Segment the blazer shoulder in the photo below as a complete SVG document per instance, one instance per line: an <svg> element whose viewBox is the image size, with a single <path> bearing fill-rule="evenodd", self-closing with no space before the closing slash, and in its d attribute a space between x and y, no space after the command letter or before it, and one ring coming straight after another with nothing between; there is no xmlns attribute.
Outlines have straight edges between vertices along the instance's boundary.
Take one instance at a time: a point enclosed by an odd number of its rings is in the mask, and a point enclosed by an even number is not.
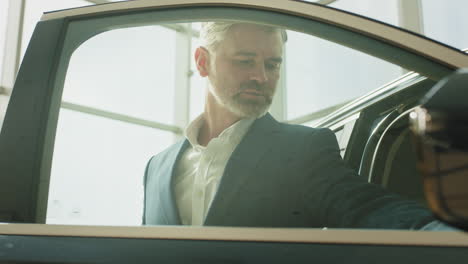
<svg viewBox="0 0 468 264"><path fill-rule="evenodd" d="M331 129L327 128L317 128L309 127L302 125L289 124L281 123L281 129L283 137L287 142L288 145L298 144L306 148L317 150L323 148L327 148L335 152L339 149L339 145L335 133Z"/></svg>
<svg viewBox="0 0 468 264"><path fill-rule="evenodd" d="M151 157L147 165L147 170L154 166L158 164L163 163L168 159L170 159L174 157L174 155L178 155L178 154L186 143L186 140L182 140L170 146L164 150L155 155Z"/></svg>
<svg viewBox="0 0 468 264"><path fill-rule="evenodd" d="M284 132L289 133L298 133L307 135L311 135L319 137L327 137L331 135L334 135L334 132L328 128L318 128L310 127L302 125L294 124L280 123L281 130Z"/></svg>

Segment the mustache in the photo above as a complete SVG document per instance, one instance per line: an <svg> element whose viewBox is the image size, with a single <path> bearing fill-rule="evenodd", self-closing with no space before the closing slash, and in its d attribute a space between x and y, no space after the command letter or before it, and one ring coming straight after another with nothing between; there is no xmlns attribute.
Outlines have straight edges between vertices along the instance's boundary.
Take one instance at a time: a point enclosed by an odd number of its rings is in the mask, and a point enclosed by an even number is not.
<svg viewBox="0 0 468 264"><path fill-rule="evenodd" d="M261 84L255 81L247 81L249 82L241 83L240 88L240 92L242 92L245 90L254 90L260 93L268 94L267 91L266 86L265 84Z"/></svg>

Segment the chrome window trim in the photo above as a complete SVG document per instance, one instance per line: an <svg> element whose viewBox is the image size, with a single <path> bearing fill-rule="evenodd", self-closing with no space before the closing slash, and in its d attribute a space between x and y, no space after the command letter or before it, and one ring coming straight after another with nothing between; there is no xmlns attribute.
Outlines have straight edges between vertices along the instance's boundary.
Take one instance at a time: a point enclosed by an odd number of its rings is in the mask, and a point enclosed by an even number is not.
<svg viewBox="0 0 468 264"><path fill-rule="evenodd" d="M339 109L334 112L316 124L317 127L334 127L336 123L361 111L368 106L374 104L374 103L394 94L414 84L427 79L427 78L417 73L410 72L397 79L377 89L372 91L365 95L360 97Z"/></svg>
<svg viewBox="0 0 468 264"><path fill-rule="evenodd" d="M377 159L377 155L380 151L383 139L385 138L388 131L392 128L395 123L399 121L403 118L407 118L409 115L409 113L413 111L415 107L405 110L402 114L398 111L393 112L386 116L372 132L370 137L377 137L378 140L375 146L372 150L372 157L370 162L368 180L372 182L375 172L375 168L374 170L376 159ZM388 172L384 172L384 177ZM387 167L387 163L386 165L385 167ZM390 123L387 122L390 121Z"/></svg>

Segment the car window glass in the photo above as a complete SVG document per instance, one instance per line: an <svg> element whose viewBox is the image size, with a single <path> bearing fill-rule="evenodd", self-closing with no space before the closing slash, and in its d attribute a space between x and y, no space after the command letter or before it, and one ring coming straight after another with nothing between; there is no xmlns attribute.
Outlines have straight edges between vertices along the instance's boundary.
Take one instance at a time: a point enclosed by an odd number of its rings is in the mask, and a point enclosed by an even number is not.
<svg viewBox="0 0 468 264"><path fill-rule="evenodd" d="M97 35L79 47L74 53L68 68L63 97L63 102L82 105L89 107L142 119L160 122L168 124L173 123L175 74L176 66L174 60L176 52L176 31L158 26L131 28L110 31Z"/></svg>
<svg viewBox="0 0 468 264"><path fill-rule="evenodd" d="M115 225L142 225L142 219L158 219L144 224L172 224L171 219L186 214L180 211L191 200L201 201L199 206L190 207L192 216L204 209L200 220L219 219L241 212L266 212L251 222L247 217L250 213L242 213L226 225L288 227L283 223L292 223L290 227L338 227L357 222L349 211L337 218L320 204L337 204L325 189L310 191L322 182L315 166L321 166L334 176L329 178L337 183L326 183L330 190L358 204L349 206L359 211L359 203L369 200L354 191L340 188L341 178L358 176L345 169L339 157L344 154L355 120L336 129L337 135L322 130L280 125L271 136L266 132L256 138L251 135L269 115L257 109L260 101L268 107L271 99L270 113L276 120L310 126L332 111L383 86L405 72L401 67L342 45L294 29L243 21L239 25L239 40L231 36L232 44L209 47L200 38L200 19L178 23L139 23L100 30L76 47L65 45L67 58L61 58L65 73L51 169L46 223L57 224ZM201 144L204 139L196 134L203 123L190 123L205 111L209 102L239 115L255 112L259 119L250 117L231 126L204 146L193 144L194 140ZM320 219L310 219L304 215L311 210L316 211ZM262 144L251 149L238 147L246 142ZM245 201L241 204L220 205L221 201ZM212 185L213 175L218 175L221 180ZM246 38L245 28L250 28L251 39ZM323 134L323 139L314 138L313 133ZM240 160L242 166L231 168ZM227 175L240 174L239 179ZM269 206L255 207L264 202ZM191 124L195 130L185 130ZM266 219L274 219L271 226ZM204 67L201 61L210 61ZM276 98L270 99L275 90ZM225 193L229 196L217 198Z"/></svg>
<svg viewBox="0 0 468 264"><path fill-rule="evenodd" d="M288 46L286 50L287 115L288 119L295 119L311 113L345 103L377 88L396 78L402 74L402 69L397 66L365 54L303 33L291 32L288 36Z"/></svg>

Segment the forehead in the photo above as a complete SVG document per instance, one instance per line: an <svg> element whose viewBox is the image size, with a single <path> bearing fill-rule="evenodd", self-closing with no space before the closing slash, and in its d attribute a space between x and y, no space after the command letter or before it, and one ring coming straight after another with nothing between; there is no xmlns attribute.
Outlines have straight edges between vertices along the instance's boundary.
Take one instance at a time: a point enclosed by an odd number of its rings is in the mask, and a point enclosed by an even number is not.
<svg viewBox="0 0 468 264"><path fill-rule="evenodd" d="M266 53L272 56L281 56L282 53L283 43L280 31L273 28L261 25L249 24L235 24L226 33L224 40L220 44L224 51L230 53L240 51L246 51L258 53Z"/></svg>

